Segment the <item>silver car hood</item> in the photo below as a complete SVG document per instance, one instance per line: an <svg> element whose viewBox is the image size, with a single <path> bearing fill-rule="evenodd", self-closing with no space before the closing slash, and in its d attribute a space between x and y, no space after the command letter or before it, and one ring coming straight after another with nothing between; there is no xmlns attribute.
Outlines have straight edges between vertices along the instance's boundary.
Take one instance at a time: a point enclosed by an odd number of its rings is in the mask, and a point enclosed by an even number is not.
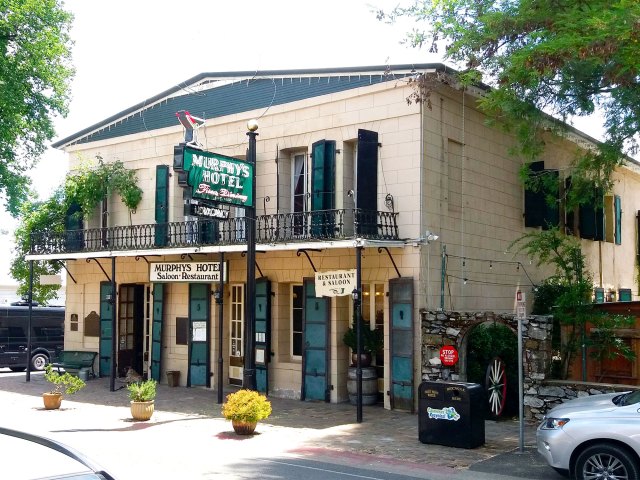
<svg viewBox="0 0 640 480"><path fill-rule="evenodd" d="M617 408L612 399L623 394L625 392L616 392L618 393L601 394L578 398L564 403L555 407L546 414L547 419L548 417L560 418L581 413L583 411L587 411L591 416L596 411L605 411Z"/></svg>

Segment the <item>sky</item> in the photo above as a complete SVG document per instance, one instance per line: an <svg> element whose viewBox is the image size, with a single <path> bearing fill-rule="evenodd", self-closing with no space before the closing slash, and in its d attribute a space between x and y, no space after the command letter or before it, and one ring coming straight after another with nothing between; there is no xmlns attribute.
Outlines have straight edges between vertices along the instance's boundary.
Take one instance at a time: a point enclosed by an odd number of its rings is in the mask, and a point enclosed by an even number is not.
<svg viewBox="0 0 640 480"><path fill-rule="evenodd" d="M194 0L187 2L168 0L64 0L64 6L75 16L70 34L74 42L72 53L75 76L71 83L72 98L67 117L55 119L56 139L64 138L192 77L203 72L247 71L277 69L318 68L437 62L439 58L401 43L414 24L408 20L392 26L378 20L372 11L379 7L389 12L400 0L325 0L321 3L297 0ZM67 167L67 155L50 147L30 176L43 199L63 182ZM12 229L16 223L3 211L0 222L11 233L0 236L0 252L11 248ZM8 275L10 260L9 255L0 255L0 284L15 283Z"/></svg>
<svg viewBox="0 0 640 480"><path fill-rule="evenodd" d="M72 54L76 74L71 83L71 99L68 117L55 119L56 139L62 139L194 76L203 72L245 71L277 69L319 68L441 62L438 56L402 43L409 31L418 26L412 19L403 19L393 26L377 20L373 11L380 8L388 12L399 3L406 4L408 0L324 0L320 2L296 0L194 0L185 3L174 0L64 0L64 6L75 16L70 34L74 42ZM44 199L63 182L67 169L67 158L64 152L49 148L31 175L34 186ZM0 235L0 251L8 252L11 247L12 229L16 223L4 212L0 212L0 224L10 235ZM15 283L8 275L10 255L0 255L0 284Z"/></svg>

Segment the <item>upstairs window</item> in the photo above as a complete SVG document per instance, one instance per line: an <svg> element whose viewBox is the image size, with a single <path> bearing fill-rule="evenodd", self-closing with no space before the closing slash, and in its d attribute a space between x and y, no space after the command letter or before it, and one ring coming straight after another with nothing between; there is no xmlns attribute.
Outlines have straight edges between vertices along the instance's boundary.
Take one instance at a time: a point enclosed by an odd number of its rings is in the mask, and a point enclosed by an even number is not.
<svg viewBox="0 0 640 480"><path fill-rule="evenodd" d="M557 170L553 170L545 169L543 161L529 163L529 178L525 186L525 209L524 213L525 227L540 227L545 230L559 225L559 198L558 194L559 178L559 174Z"/></svg>

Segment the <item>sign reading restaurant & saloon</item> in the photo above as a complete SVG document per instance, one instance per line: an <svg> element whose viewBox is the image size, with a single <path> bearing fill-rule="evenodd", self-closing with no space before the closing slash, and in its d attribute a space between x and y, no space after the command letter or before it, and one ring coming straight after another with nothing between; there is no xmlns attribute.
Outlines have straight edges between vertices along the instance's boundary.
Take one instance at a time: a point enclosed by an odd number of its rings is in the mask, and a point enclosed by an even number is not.
<svg viewBox="0 0 640 480"><path fill-rule="evenodd" d="M174 170L186 173L186 183L191 189L192 198L209 200L217 202L249 207L254 206L254 201L252 197L253 165L237 159L218 154L202 151L184 146L174 148Z"/></svg>
<svg viewBox="0 0 640 480"><path fill-rule="evenodd" d="M315 272L315 289L316 297L323 297L321 296L331 297L351 295L353 290L357 288L356 283L356 272L355 268L350 270L343 270L320 272Z"/></svg>
<svg viewBox="0 0 640 480"><path fill-rule="evenodd" d="M203 283L220 281L220 262L158 262L156 263L150 263L150 267L149 282L196 282ZM226 281L228 277L227 272L228 271L227 262L225 262L223 281Z"/></svg>

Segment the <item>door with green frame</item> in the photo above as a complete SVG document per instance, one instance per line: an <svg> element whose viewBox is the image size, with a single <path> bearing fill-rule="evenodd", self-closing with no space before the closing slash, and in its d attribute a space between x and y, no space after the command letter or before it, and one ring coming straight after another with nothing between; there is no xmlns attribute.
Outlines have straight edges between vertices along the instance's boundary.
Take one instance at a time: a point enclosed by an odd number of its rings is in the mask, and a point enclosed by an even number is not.
<svg viewBox="0 0 640 480"><path fill-rule="evenodd" d="M256 280L255 293L256 291L255 306L255 351L256 373L256 387L259 392L268 393L269 385L269 379L268 368L270 360L271 350L271 283L268 279L263 277Z"/></svg>
<svg viewBox="0 0 640 480"><path fill-rule="evenodd" d="M210 305L211 299L210 284L201 284L191 283L189 286L189 327L190 325L188 356L188 365L187 386L211 386L210 369Z"/></svg>
<svg viewBox="0 0 640 480"><path fill-rule="evenodd" d="M315 280L306 278L303 284L304 295L303 340L302 371L303 375L302 382L301 400L315 400L330 401L329 373L329 355L330 311L330 298L324 297L316 298L315 293Z"/></svg>
<svg viewBox="0 0 640 480"><path fill-rule="evenodd" d="M413 278L397 278L389 280L390 334L390 379L391 387L390 392L391 408L405 410L413 412L414 408L414 373L414 357L413 340L414 336L413 317Z"/></svg>

